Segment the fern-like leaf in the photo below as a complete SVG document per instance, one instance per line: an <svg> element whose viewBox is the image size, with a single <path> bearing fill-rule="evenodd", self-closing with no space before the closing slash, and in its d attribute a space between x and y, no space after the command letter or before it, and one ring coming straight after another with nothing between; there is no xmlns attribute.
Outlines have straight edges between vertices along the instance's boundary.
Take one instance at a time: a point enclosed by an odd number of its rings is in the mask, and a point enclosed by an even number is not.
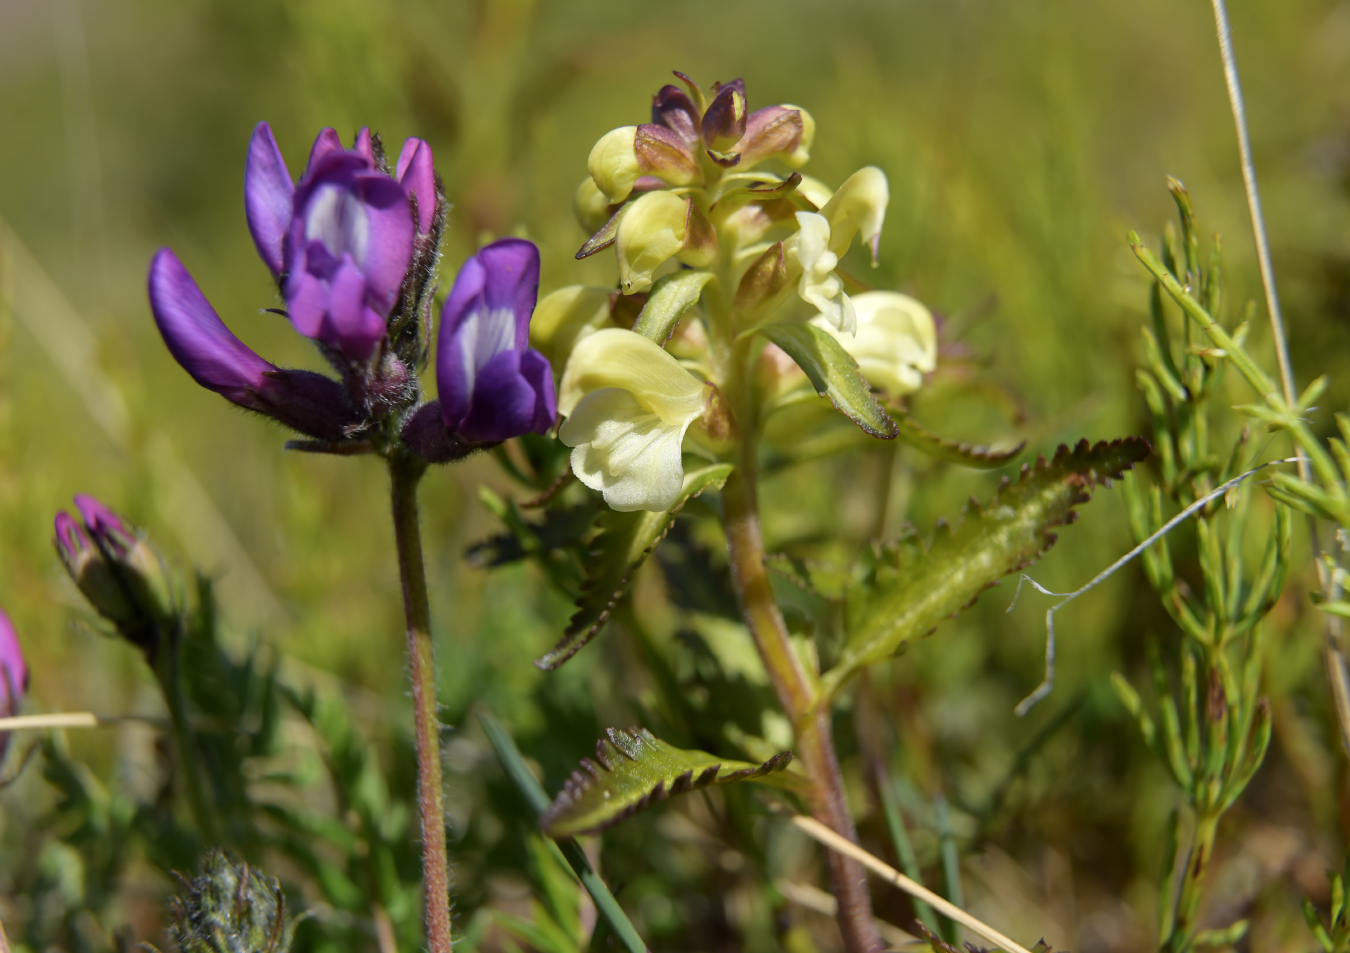
<svg viewBox="0 0 1350 953"><path fill-rule="evenodd" d="M1025 441L1007 450L994 450L984 446L949 441L929 431L908 415L892 412L892 418L897 426L899 440L938 460L976 469L994 469L1008 464L1019 455L1025 446Z"/></svg>

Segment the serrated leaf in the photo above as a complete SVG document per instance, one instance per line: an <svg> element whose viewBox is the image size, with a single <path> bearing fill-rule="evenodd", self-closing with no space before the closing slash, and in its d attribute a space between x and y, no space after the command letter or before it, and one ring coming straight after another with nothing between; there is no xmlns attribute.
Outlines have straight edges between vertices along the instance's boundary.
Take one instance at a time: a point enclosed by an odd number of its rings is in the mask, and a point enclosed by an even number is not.
<svg viewBox="0 0 1350 953"><path fill-rule="evenodd" d="M633 512L602 511L597 521L600 531L593 543L587 562L582 592L576 603L578 607L559 642L534 664L542 670L553 670L573 656L598 632L614 606L626 591L637 569L669 530L677 511L690 499L697 496L709 487L720 488L734 468L729 464L704 464L686 470L680 495L669 510L660 512L637 511Z"/></svg>
<svg viewBox="0 0 1350 953"><path fill-rule="evenodd" d="M862 606L850 615L849 636L838 663L823 679L824 698L828 698L857 671L890 657L910 642L930 634L939 623L974 603L981 592L995 584L1001 576L1029 565L1051 546L1057 537L1048 529L1073 520L1073 507L1090 499L1089 492L1096 483L1115 478L1148 455L1150 445L1139 437L1091 446L1084 440L1071 450L1063 444L1049 463L1042 456L1034 466L1024 465L1018 483L1004 482L988 507L968 506L962 523L954 530L940 523L933 541L926 549L914 544L905 546L894 566L881 566Z"/></svg>
<svg viewBox="0 0 1350 953"><path fill-rule="evenodd" d="M1025 440L1009 450L995 451L987 447L949 441L929 431L907 414L893 416L900 440L931 457L947 462L976 469L994 469L1009 463L1021 453L1025 446Z"/></svg>
<svg viewBox="0 0 1350 953"><path fill-rule="evenodd" d="M869 435L885 439L893 439L899 431L895 422L872 394L870 387L859 371L856 361L829 333L811 324L771 324L758 330L790 356L807 375L818 394L829 397L835 407L851 419Z"/></svg>
<svg viewBox="0 0 1350 953"><path fill-rule="evenodd" d="M584 759L565 784L563 790L539 819L545 833L557 838L602 830L661 800L716 783L726 783L766 776L784 770L794 757L790 751L782 752L760 765L722 759L708 753L678 749L655 737L644 728L609 729L596 746L596 760Z"/></svg>
<svg viewBox="0 0 1350 953"><path fill-rule="evenodd" d="M580 543L595 521L596 507L589 502L573 507L546 510L542 523L521 519L518 525L508 522L508 532L492 536L472 544L465 551L466 562L477 568L490 568L518 561L535 552L560 549Z"/></svg>
<svg viewBox="0 0 1350 953"><path fill-rule="evenodd" d="M684 270L661 278L654 284L645 304L632 328L634 332L641 334L662 345L668 340L679 320L688 309L698 301L704 287L714 276L710 271Z"/></svg>

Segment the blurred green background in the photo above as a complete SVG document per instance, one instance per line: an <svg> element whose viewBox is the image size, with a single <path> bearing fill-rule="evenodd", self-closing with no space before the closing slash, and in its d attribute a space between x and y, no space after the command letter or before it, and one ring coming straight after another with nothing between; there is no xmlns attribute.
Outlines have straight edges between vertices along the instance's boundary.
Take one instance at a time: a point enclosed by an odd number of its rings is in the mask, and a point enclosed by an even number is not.
<svg viewBox="0 0 1350 953"><path fill-rule="evenodd" d="M252 126L268 119L294 173L320 127L377 129L394 150L410 134L431 142L452 204L441 283L485 235L525 234L544 250L543 288L614 282L612 258L571 259L584 237L570 208L592 142L612 127L645 121L651 96L677 68L705 84L744 75L751 108L792 101L813 113L818 131L808 172L834 186L864 163L886 171L892 196L876 272L856 253L846 267L871 285L914 293L943 316L970 360L914 404L919 418L947 436L1051 450L1061 441L1144 432L1144 413L1132 383L1148 285L1123 240L1128 227L1155 236L1172 211L1163 176L1183 178L1207 227L1225 234L1230 307L1261 294L1210 9L1204 0L933 0L681 2L337 0L0 0L0 281L11 306L0 311L0 603L13 617L34 673L28 711L155 712L149 677L130 648L90 632L51 549L51 516L77 492L94 493L147 529L163 548L216 574L235 645L261 639L283 656L288 679L340 688L377 736L406 730L400 604L383 473L377 461L288 455L282 433L195 386L167 355L147 311L143 276L155 248L172 245L230 327L274 363L319 368L318 356L269 308L275 293L244 226L241 170ZM1059 616L1061 667L1057 694L1024 723L1009 710L1039 679L1045 599L1028 598L1007 616L1008 585L878 675L906 707L915 778L936 772L977 800L1057 709L1086 692L1086 703L1034 763L991 847L971 859L977 902L1073 950L1146 948L1160 825L1172 795L1132 734L1105 682L1113 668L1137 666L1144 640L1172 630L1134 569ZM1350 299L1350 1L1234 0L1231 15L1297 378L1334 375L1324 407L1350 406L1346 337ZM464 546L494 529L474 488L524 495L484 459L428 477L421 496L445 720L454 725L480 700L511 724L555 788L600 728L641 719L609 635L556 675L529 664L554 641L569 608L523 567L489 575L464 564ZM1289 635L1278 654L1277 742L1230 864L1238 895L1283 897L1265 945L1298 944L1296 893L1316 890L1344 840L1343 760L1331 735L1315 630L1296 579L1283 609ZM838 526L859 540L870 533L879 458L870 452L776 477L765 492L794 510L768 532L779 541ZM1034 574L1056 592L1078 586L1132 543L1118 500L1104 491ZM998 476L954 471L901 451L888 530L953 514L970 493L987 498ZM69 739L100 774L132 783L145 738L132 727ZM23 864L21 829L45 809L42 781L29 777L0 795L0 838L10 865ZM467 729L451 777L451 816L462 829L484 811L479 744ZM567 725L572 747L543 739L547 723ZM466 859L465 877L487 878L487 868ZM970 373L984 391L955 386Z"/></svg>

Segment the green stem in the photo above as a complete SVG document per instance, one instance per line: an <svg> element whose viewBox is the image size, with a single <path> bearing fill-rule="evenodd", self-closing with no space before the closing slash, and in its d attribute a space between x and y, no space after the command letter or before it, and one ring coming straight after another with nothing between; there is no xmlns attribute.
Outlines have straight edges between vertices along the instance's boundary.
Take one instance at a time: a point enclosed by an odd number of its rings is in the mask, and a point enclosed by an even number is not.
<svg viewBox="0 0 1350 953"><path fill-rule="evenodd" d="M1163 948L1168 953L1185 953L1191 948L1196 932L1196 918L1199 907L1202 886L1209 870L1220 813L1207 813L1198 816L1190 852L1178 896L1173 931Z"/></svg>
<svg viewBox="0 0 1350 953"><path fill-rule="evenodd" d="M424 878L424 920L430 953L452 953L452 936L449 909L449 876L445 834L438 719L433 652L429 624L429 611L415 490L425 467L423 463L399 456L389 457L393 522L404 599L414 714Z"/></svg>
<svg viewBox="0 0 1350 953"><path fill-rule="evenodd" d="M743 613L780 702L796 730L796 752L813 783L808 803L814 817L854 843L858 837L846 801L842 777L833 744L828 706L818 706L815 689L791 644L785 621L774 598L764 560L765 556L758 515L755 459L757 454L752 428L743 428L740 461L723 490L726 529L733 579ZM869 953L881 949L864 872L856 862L830 851L826 855L832 888L838 904L838 922L849 953Z"/></svg>
<svg viewBox="0 0 1350 953"><path fill-rule="evenodd" d="M157 672L169 711L170 721L191 812L201 835L211 846L219 846L221 842L219 829L211 801L207 794L200 754L189 724L187 697L183 681L181 652L184 635L182 620L177 620L170 628L163 640L166 649L157 667Z"/></svg>

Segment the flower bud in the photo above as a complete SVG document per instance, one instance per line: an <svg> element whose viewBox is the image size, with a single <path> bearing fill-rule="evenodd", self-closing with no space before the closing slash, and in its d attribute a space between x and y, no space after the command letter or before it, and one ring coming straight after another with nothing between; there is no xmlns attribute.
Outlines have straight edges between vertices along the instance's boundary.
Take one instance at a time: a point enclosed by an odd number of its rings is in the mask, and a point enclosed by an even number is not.
<svg viewBox="0 0 1350 953"><path fill-rule="evenodd" d="M74 498L81 520L61 511L55 518L56 550L68 573L86 599L97 612L114 625L123 638L140 648L152 665L157 655L161 628L177 616L171 578L160 557L143 537L95 498L81 494Z"/></svg>
<svg viewBox="0 0 1350 953"><path fill-rule="evenodd" d="M10 717L16 715L28 686L29 674L15 630L7 614L0 610L0 717ZM10 733L4 731L0 736L0 760L4 757L10 738Z"/></svg>
<svg viewBox="0 0 1350 953"><path fill-rule="evenodd" d="M715 94L702 120L702 137L708 148L720 153L733 148L745 136L747 125L747 114L744 81L738 78L730 83L714 86Z"/></svg>
<svg viewBox="0 0 1350 953"><path fill-rule="evenodd" d="M587 234L595 234L611 219L614 209L608 198L599 188L594 179L589 176L578 185L574 195L573 209L578 221Z"/></svg>
<svg viewBox="0 0 1350 953"><path fill-rule="evenodd" d="M711 224L689 198L663 191L645 193L626 207L618 225L616 240L621 282L625 295L650 288L655 270L672 257L678 257L681 262L695 268L707 267L716 260L718 253L717 235Z"/></svg>
<svg viewBox="0 0 1350 953"><path fill-rule="evenodd" d="M693 154L677 134L666 127L652 124L643 124L637 128L634 143L634 149L641 174L657 177L665 183L676 186L688 185L700 178L701 170Z"/></svg>
<svg viewBox="0 0 1350 953"><path fill-rule="evenodd" d="M830 228L829 249L837 256L842 256L849 246L855 233L860 232L864 241L870 246L874 267L877 261L880 234L889 199L887 178L879 168L871 166L859 170L849 178L821 209L820 213L828 221Z"/></svg>
<svg viewBox="0 0 1350 953"><path fill-rule="evenodd" d="M291 945L293 923L288 922L284 894L277 880L260 874L244 863L235 865L221 850L212 850L207 856L197 877L190 881L183 879L181 893L170 901L171 931L181 953L285 953Z"/></svg>
<svg viewBox="0 0 1350 953"><path fill-rule="evenodd" d="M932 314L922 303L906 295L889 291L872 291L851 298L856 315L857 326L855 335L841 334L823 315L811 321L836 337L844 348L857 361L863 377L879 389L895 396L912 393L921 387L924 375L935 370L937 353L936 332Z"/></svg>
<svg viewBox="0 0 1350 953"><path fill-rule="evenodd" d="M741 154L738 169L746 169L772 157L780 158L794 169L808 161L811 140L806 131L809 123L812 137L814 132L814 123L806 112L795 107L780 105L758 110L749 117L744 135L734 149Z"/></svg>
<svg viewBox="0 0 1350 953"><path fill-rule="evenodd" d="M576 344L586 336L601 328L611 325L611 294L610 289L575 285L555 290L540 301L531 320L529 338L530 344L544 355L553 367L563 367Z"/></svg>
<svg viewBox="0 0 1350 953"><path fill-rule="evenodd" d="M673 131L690 150L698 149L700 142L701 113L691 98L676 86L668 85L663 87L653 99L652 123L662 125Z"/></svg>
<svg viewBox="0 0 1350 953"><path fill-rule="evenodd" d="M749 322L777 303L788 284L788 279L783 243L779 242L767 249L745 272L737 289L733 302L733 308Z"/></svg>
<svg viewBox="0 0 1350 953"><path fill-rule="evenodd" d="M654 271L684 248L690 202L685 197L661 191L644 194L627 207L619 223L616 242L621 282L624 294L645 290L652 284Z"/></svg>
<svg viewBox="0 0 1350 953"><path fill-rule="evenodd" d="M641 173L635 147L635 142L638 130L636 126L627 126L612 130L600 138L592 149L588 159L588 171L601 192L612 202L618 202L628 197L636 180Z"/></svg>

